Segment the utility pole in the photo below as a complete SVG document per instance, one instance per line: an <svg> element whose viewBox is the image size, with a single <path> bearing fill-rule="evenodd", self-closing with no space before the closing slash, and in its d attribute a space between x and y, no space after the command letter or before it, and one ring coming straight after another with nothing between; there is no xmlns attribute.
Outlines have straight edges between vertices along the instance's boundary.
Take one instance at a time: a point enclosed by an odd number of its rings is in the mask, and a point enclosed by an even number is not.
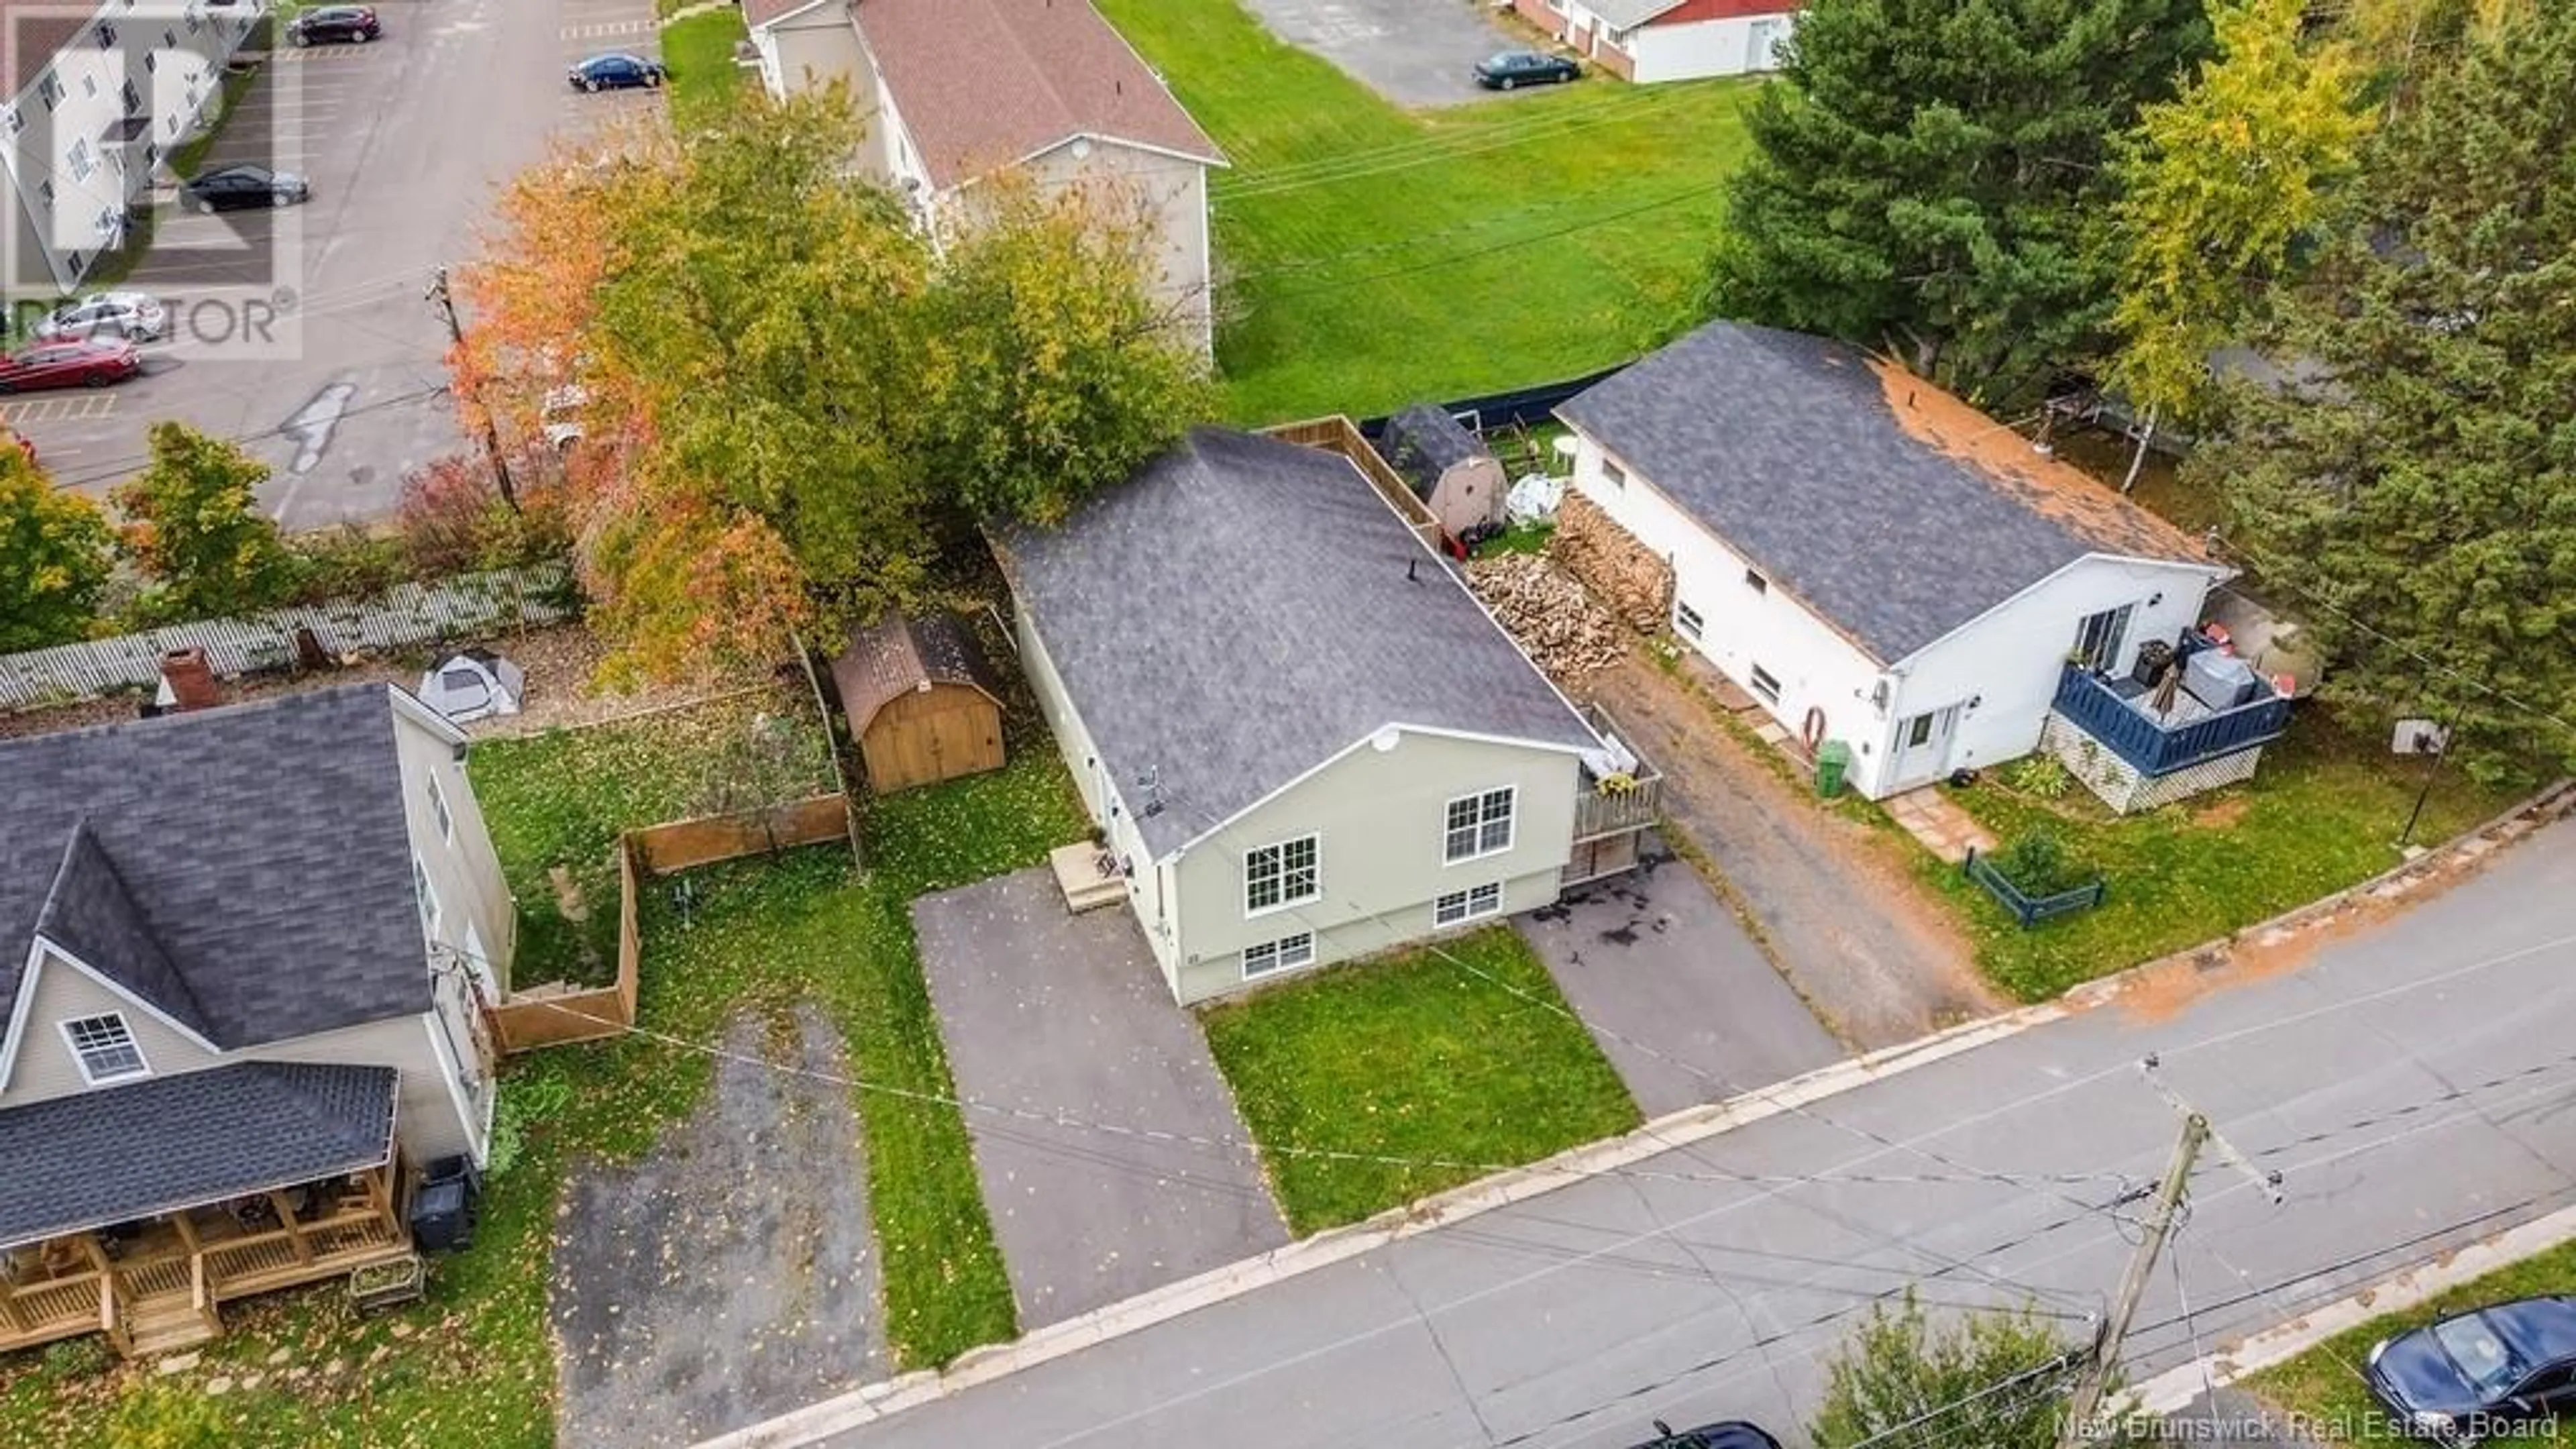
<svg viewBox="0 0 2576 1449"><path fill-rule="evenodd" d="M483 440L488 462L503 500L516 513L521 510L505 454L489 409L482 405L479 377L469 368L469 376L476 376L474 400L483 420ZM461 349L464 342L464 332L450 292L447 267L436 268L426 298L441 314L453 345Z"/></svg>
<svg viewBox="0 0 2576 1449"><path fill-rule="evenodd" d="M2185 1199L2193 1167L2203 1148L2213 1143L2226 1159L2255 1182L2276 1207L2283 1200L2276 1174L2263 1174L2214 1131L2207 1117L2186 1103L2157 1077L2158 1059L2151 1055L2141 1063L2141 1070L2182 1116L2182 1127L2172 1157L2157 1189L2142 1238L2122 1279L2084 1371L2070 1398L2059 1436L2059 1449L2077 1449L2094 1441L2094 1422L2136 1311Z"/></svg>

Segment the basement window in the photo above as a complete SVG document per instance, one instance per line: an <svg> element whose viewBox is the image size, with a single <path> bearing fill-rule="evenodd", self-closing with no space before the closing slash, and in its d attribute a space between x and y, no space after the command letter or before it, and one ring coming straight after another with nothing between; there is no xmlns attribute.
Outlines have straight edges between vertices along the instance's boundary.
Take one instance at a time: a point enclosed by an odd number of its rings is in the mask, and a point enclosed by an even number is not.
<svg viewBox="0 0 2576 1449"><path fill-rule="evenodd" d="M1242 977L1247 980L1312 964L1315 958L1312 932L1303 932L1274 941L1246 947L1242 954Z"/></svg>
<svg viewBox="0 0 2576 1449"><path fill-rule="evenodd" d="M1443 895L1435 900L1435 926L1447 926L1498 914L1501 908L1502 886L1497 882Z"/></svg>
<svg viewBox="0 0 2576 1449"><path fill-rule="evenodd" d="M149 1068L121 1013L109 1013L61 1022L61 1030L88 1084L93 1086L151 1074Z"/></svg>
<svg viewBox="0 0 2576 1449"><path fill-rule="evenodd" d="M1704 632L1704 618L1699 612L1688 604L1677 599L1674 606L1674 626L1677 632L1694 641L1702 640Z"/></svg>
<svg viewBox="0 0 2576 1449"><path fill-rule="evenodd" d="M1767 702L1775 704L1779 703L1781 687L1779 681L1764 668L1756 664L1751 667L1749 684L1753 692Z"/></svg>

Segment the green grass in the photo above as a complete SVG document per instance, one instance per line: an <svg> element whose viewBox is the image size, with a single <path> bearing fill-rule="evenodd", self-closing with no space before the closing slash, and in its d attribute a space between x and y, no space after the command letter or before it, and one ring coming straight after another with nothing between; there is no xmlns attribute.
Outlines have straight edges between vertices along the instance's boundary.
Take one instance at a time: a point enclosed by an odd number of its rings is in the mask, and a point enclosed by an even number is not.
<svg viewBox="0 0 2576 1449"><path fill-rule="evenodd" d="M741 10L729 7L666 24L661 29L662 55L670 77L673 122L684 127L710 111L737 103L752 82L749 72L734 63L734 46L748 36Z"/></svg>
<svg viewBox="0 0 2576 1449"><path fill-rule="evenodd" d="M174 174L184 179L194 177L203 166L210 152L234 114L237 104L261 78L262 70L253 69L239 72L227 71L222 79L220 107L212 124L201 134L190 139L169 155L168 165Z"/></svg>
<svg viewBox="0 0 2576 1449"><path fill-rule="evenodd" d="M1977 947L1979 965L1998 986L2027 1002L2051 998L2074 984L2198 944L2345 888L2401 863L2397 837L2423 778L2421 765L2394 762L2375 743L2347 735L2313 705L2298 712L2287 735L2268 747L2253 782L2124 819L2110 816L2078 782L2054 802L2014 792L2004 770L1989 771L1976 787L1946 791L2008 846L2027 830L2053 830L2074 860L2105 875L2109 890L2103 906L2023 931L1983 889L1923 853L1917 870L1926 883L1955 902ZM2454 770L2437 782L2415 836L2417 843L2438 843L2504 808L2511 792L2479 788Z"/></svg>
<svg viewBox="0 0 2576 1449"><path fill-rule="evenodd" d="M81 1443L294 1449L472 1443L483 1449L541 1449L553 1443L555 1365L545 1305L556 1204L569 1163L584 1155L632 1158L698 1105L712 1077L709 1057L650 1037L632 1036L514 1058L503 1077L503 1136L517 1138L516 1161L492 1175L475 1249L435 1261L427 1301L379 1318L353 1319L336 1285L226 1305L229 1332L187 1377L164 1379L75 1348L0 1358L0 1444ZM1048 741L1014 737L1009 768L878 802L863 833L871 870L854 873L846 848L825 845L692 871L686 923L668 883L647 884L640 902L646 952L638 1005L642 1025L686 1042L713 1041L736 1012L783 1013L801 998L818 1002L842 1032L852 1067L877 1084L943 1097L954 1093L916 953L907 906L912 896L1029 865L1085 831L1077 800ZM884 1328L899 1367L929 1366L1015 1333L1013 1299L974 1174L965 1125L957 1109L866 1090L856 1091L884 1289ZM541 801L551 839L603 840L663 813L629 725L596 728L592 750L551 735L508 766L522 801ZM237 1381L232 1394L208 1399L201 1385L217 1373ZM561 788L536 789L539 759ZM478 789L487 770L484 745L475 754ZM498 833L508 812L486 803Z"/></svg>
<svg viewBox="0 0 2576 1449"><path fill-rule="evenodd" d="M1631 87L1603 75L1540 93L1418 113L1402 111L1321 58L1277 40L1233 0L1102 0L1101 8L1168 81L1233 164L1211 178L1220 323L1218 351L1233 417L1253 424L1335 411L1368 416L1414 402L1546 382L1625 361L1691 319L1722 208L1717 186L1746 148L1740 113L1755 91L1751 82L1710 82Z"/></svg>
<svg viewBox="0 0 2576 1449"><path fill-rule="evenodd" d="M604 984L614 973L616 949L615 837L627 829L719 811L719 776L732 762L733 742L748 739L758 717L795 722L791 739L805 784L799 795L832 790L827 738L813 719L813 705L790 690L731 698L609 725L482 742L471 750L469 772L508 885L519 906L519 939L513 974L516 985L529 986L555 979ZM560 868L578 889L585 920L567 919L551 874Z"/></svg>
<svg viewBox="0 0 2576 1449"><path fill-rule="evenodd" d="M1204 1013L1207 1038L1263 1155L1289 1226L1300 1234L1359 1220L1485 1174L1631 1129L1642 1117L1622 1083L1579 1023L1475 974L1480 971L1544 1002L1563 1005L1552 978L1515 931L1498 927L1384 959L1334 969ZM1322 1151L1407 1159L1384 1163L1306 1155Z"/></svg>
<svg viewBox="0 0 2576 1449"><path fill-rule="evenodd" d="M1478 557L1489 557L1504 554L1538 554L1544 551L1555 530L1555 524L1547 519L1511 524L1504 533L1488 539L1475 550Z"/></svg>
<svg viewBox="0 0 2576 1449"><path fill-rule="evenodd" d="M2358 1371L2371 1347L2385 1336L2484 1304L2519 1297L2576 1292L2576 1243L2566 1243L2439 1294L2423 1305L2355 1327L2284 1363L2250 1377L2242 1385L2285 1412L2321 1426L2360 1426L2377 1409ZM2563 1441L2563 1430L2482 1440L2486 1444L2555 1444Z"/></svg>

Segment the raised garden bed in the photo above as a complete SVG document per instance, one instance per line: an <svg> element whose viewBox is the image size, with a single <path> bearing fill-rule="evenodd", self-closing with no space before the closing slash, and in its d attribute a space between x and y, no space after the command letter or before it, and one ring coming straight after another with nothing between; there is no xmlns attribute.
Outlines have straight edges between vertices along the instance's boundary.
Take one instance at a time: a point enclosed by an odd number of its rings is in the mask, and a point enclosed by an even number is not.
<svg viewBox="0 0 2576 1449"><path fill-rule="evenodd" d="M1970 850L1961 866L1963 873L1980 884L2015 917L2025 931L2046 920L2085 911L2101 904L2106 892L2106 882L2098 876L2087 883L2038 895L2027 894L1990 859Z"/></svg>

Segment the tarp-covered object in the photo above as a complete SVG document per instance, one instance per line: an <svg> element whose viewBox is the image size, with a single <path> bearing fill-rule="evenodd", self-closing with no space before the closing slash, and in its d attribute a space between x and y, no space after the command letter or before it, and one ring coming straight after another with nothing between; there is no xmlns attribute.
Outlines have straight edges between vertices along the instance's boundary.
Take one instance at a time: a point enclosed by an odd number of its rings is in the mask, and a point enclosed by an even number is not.
<svg viewBox="0 0 2576 1449"><path fill-rule="evenodd" d="M518 714L524 691L524 672L518 665L489 651L471 650L454 656L423 676L418 693L423 701L455 723L463 724L492 716Z"/></svg>

